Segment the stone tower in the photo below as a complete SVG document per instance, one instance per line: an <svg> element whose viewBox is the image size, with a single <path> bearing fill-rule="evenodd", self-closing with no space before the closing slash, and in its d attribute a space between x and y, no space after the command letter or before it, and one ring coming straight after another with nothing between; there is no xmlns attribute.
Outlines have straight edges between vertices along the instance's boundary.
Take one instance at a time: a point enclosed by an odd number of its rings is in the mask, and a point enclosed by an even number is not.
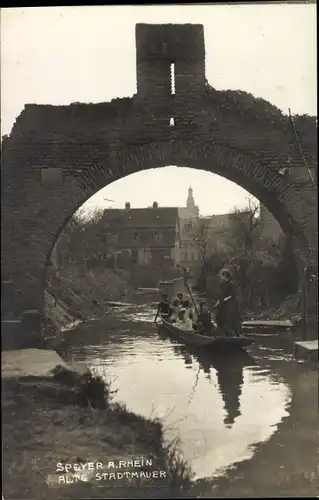
<svg viewBox="0 0 319 500"><path fill-rule="evenodd" d="M187 199L186 206L190 211L195 211L197 207L196 207L194 198L193 194L193 190L191 186L190 186L188 190L188 195Z"/></svg>
<svg viewBox="0 0 319 500"><path fill-rule="evenodd" d="M188 195L185 207L178 208L179 214L180 219L183 219L187 221L191 218L195 218L199 217L199 209L197 205L195 204L195 200L193 194L193 190L191 186L190 186L188 190Z"/></svg>
<svg viewBox="0 0 319 500"><path fill-rule="evenodd" d="M186 124L194 120L194 111L205 90L205 55L203 26L191 24L168 24L164 25L136 24L136 57L137 79L137 99L141 107L150 110L154 121L166 122L169 128L173 119L174 126Z"/></svg>

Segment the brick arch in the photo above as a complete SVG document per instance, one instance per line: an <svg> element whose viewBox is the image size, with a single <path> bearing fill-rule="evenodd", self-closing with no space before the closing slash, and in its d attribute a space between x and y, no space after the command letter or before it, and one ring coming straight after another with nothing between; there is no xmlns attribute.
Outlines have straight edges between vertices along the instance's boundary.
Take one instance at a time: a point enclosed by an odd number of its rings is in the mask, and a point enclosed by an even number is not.
<svg viewBox="0 0 319 500"><path fill-rule="evenodd" d="M60 214L48 238L48 228L39 226L38 239L46 242L43 253L40 260L43 266L43 278L41 288L43 289L45 277L45 271L54 245L64 227L81 205L101 189L115 181L139 171L171 165L181 166L205 170L221 176L239 185L256 197L265 205L281 225L283 232L295 238L299 249L307 251L307 240L300 228L300 217L302 213L302 206L298 195L291 184L287 183L276 171L267 169L252 158L237 151L216 144L197 141L168 140L128 147L92 168L84 176L77 179L72 185L73 195L73 201L70 205L70 186L59 199L59 210Z"/></svg>
<svg viewBox="0 0 319 500"><path fill-rule="evenodd" d="M72 103L68 106L57 106L28 104L17 119L9 136L2 140L2 239L2 272L12 279L22 298L22 308L43 310L45 268L55 242L64 226L81 205L103 187L132 173L151 168L169 165L184 166L207 170L237 183L261 201L275 217L285 233L293 237L302 259L307 259L309 247L314 255L317 250L316 228L317 192L310 186L308 173L291 138L290 120L271 104L240 91L217 91L205 81L205 54L203 25L153 25L137 24L136 29L136 70L137 92L134 96L95 104ZM303 147L309 165L316 170L317 160L317 137L314 117L299 117L298 130L302 130ZM170 94L170 65L173 60L175 65L175 95ZM288 178L284 179L277 172L282 165L289 169ZM170 117L174 117L174 127L169 127Z"/></svg>
<svg viewBox="0 0 319 500"><path fill-rule="evenodd" d="M234 182L241 186L261 201L277 219L285 233L294 237L296 244L303 252L307 252L307 238L303 231L305 220L301 196L296 192L292 184L281 177L275 169L261 163L254 156L241 152L237 149L218 144L204 136L204 139L188 140L171 137L165 140L149 141L142 137L140 144L132 145L127 137L123 134L120 147L107 150L101 149L98 160L92 160L91 153L92 148L88 148L76 156L72 163L68 162L69 175L66 175L62 183L52 187L43 186L39 179L38 170L28 178L29 172L27 168L22 172L20 163L10 165L11 169L5 169L2 181L5 185L5 198L10 201L3 206L3 217L5 224L5 236L3 246L3 267L9 270L18 289L23 291L24 308L43 310L43 295L46 266L55 242L60 232L79 207L93 195L107 185L128 175L142 170L170 165L185 166L210 171ZM52 165L47 160L53 151L58 154L58 162L63 165L66 161L63 142L57 147L48 142L41 151L41 166L44 170ZM26 145L22 144L23 157L27 158ZM17 181L15 169L23 179ZM15 144L9 138L11 152ZM37 151L37 147L33 147L33 152ZM19 217L13 217L17 212Z"/></svg>
<svg viewBox="0 0 319 500"><path fill-rule="evenodd" d="M125 149L113 159L103 171L103 179L109 180L110 176L104 173L111 167L113 174L110 183L136 172L156 167L163 167L169 165L181 166L205 170L223 177L237 184L257 198L273 215L282 227L283 232L299 239L302 247L307 248L307 240L302 230L304 220L302 212L303 208L300 196L296 191L291 183L279 175L276 168L272 169L258 162L254 157L232 148L226 147L213 142L202 141L200 139L191 141L183 140L173 140L153 142Z"/></svg>

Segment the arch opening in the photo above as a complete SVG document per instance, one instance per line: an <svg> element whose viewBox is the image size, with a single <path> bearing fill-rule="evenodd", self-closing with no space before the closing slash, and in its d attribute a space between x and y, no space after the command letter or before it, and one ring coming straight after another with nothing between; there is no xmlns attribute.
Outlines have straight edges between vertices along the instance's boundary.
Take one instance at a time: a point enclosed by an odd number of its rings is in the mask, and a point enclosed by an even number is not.
<svg viewBox="0 0 319 500"><path fill-rule="evenodd" d="M140 168L135 170L135 175L138 175L137 172L155 172L159 170L156 170L162 168L158 164L162 162L157 161L157 167L148 169L144 166L149 163L141 163ZM285 229L286 235L291 236L293 235L293 225L289 225L290 220L288 219L287 221L282 218L283 224L280 226ZM109 187L115 182L120 182L120 179L128 178L131 177L127 164L123 169L125 171L126 175L117 176L119 177L111 183L107 186ZM216 173L216 170L212 168L208 169L191 166L191 170L197 170L208 171L209 174ZM121 208L127 211L128 210L132 209L132 204L129 203L130 200L125 203L123 199L123 206L116 208ZM227 179L227 178L232 177L232 179L237 178L235 174L229 173L229 170L226 178L225 174L223 177ZM272 203L272 209L276 214L276 210L282 210L282 205L275 206L275 210ZM241 178L239 183L236 184L243 186L247 186L247 182ZM152 207L148 204L148 208L157 208L156 202L154 202ZM261 202L268 199L265 195L262 200L259 199ZM250 190L250 194L256 194L256 190L254 190L253 193ZM47 257L47 262L49 261L51 252ZM252 183L248 185L253 187L250 189L255 189ZM135 208L142 208L144 204L141 204L140 207ZM136 236L135 240L138 241L138 236L134 235ZM180 164L177 168L177 171L181 166ZM185 167L185 161L182 167ZM102 189L106 187L106 186L102 186ZM60 229L60 232L63 231L63 229ZM74 214L70 217L72 218ZM52 246L54 246L54 242Z"/></svg>
<svg viewBox="0 0 319 500"><path fill-rule="evenodd" d="M152 160L141 161L138 168L129 164L123 167L122 171L113 173L111 181L105 183L105 175L99 176L96 188L90 192L88 196L83 197L73 208L57 230L45 259L46 265L49 261L51 252L60 235L65 227L75 214L94 196L100 191L106 188L114 183L140 172L151 171L158 169L163 169L169 165L179 168L187 168L205 171L223 178L239 186L256 199L267 209L280 226L283 233L289 237L301 239L306 248L307 244L297 223L275 195L262 189L259 183L255 181L249 176L244 176L232 168L221 168L208 164L194 165L191 160L176 164L170 163L165 160L157 160L154 158L156 165L152 164ZM103 167L107 171L107 164Z"/></svg>
<svg viewBox="0 0 319 500"><path fill-rule="evenodd" d="M264 205L279 223L284 233L291 236L305 255L307 251L307 237L304 231L305 219L301 197L295 191L293 185L278 175L276 170L258 163L251 155L241 153L235 149L204 140L181 140L172 138L135 144L131 144L128 140L118 148L116 153L102 156L98 161L93 162L90 154L83 153L72 165L68 164L68 174L57 188L50 190L40 185L33 185L33 202L24 207L22 219L32 226L32 240L29 236L26 246L24 232L13 231L10 246L15 245L15 259L24 250L20 259L23 264L19 269L10 261L10 252L6 253L7 265L19 289L24 290L25 308L43 310L43 294L46 271L52 249L59 234L67 222L83 203L102 188L133 173L171 165L175 165L205 170L216 174L237 184L249 192Z"/></svg>

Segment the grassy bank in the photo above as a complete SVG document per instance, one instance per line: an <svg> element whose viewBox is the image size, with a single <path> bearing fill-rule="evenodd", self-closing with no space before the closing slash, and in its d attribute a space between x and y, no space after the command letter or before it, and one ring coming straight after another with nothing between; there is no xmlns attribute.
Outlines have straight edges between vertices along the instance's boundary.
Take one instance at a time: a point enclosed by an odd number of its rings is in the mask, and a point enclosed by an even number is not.
<svg viewBox="0 0 319 500"><path fill-rule="evenodd" d="M125 288L127 284L123 277L109 270L104 270L99 273L92 271L86 271L76 266L71 267L63 273L49 275L46 283L45 300L45 317L42 326L42 334L45 339L51 339L50 343L50 347L56 347L63 338L62 330L79 321L84 321L90 318L106 316L110 312L106 302L108 300L120 300L129 299L129 288Z"/></svg>
<svg viewBox="0 0 319 500"><path fill-rule="evenodd" d="M59 342L63 336L59 333L75 321L84 321L91 318L99 318L107 315L113 311L107 303L111 301L131 302L134 291L141 286L157 286L157 281L173 274L171 269L159 268L152 266L144 266L132 263L128 269L109 269L102 266L90 269L84 264L72 264L60 269L49 269L46 280L45 303L45 316L42 327L43 337L55 339ZM49 346L56 346L54 342Z"/></svg>
<svg viewBox="0 0 319 500"><path fill-rule="evenodd" d="M161 423L155 419L146 419L130 412L123 406L111 402L111 389L98 379L86 376L75 383L72 377L57 372L54 377L42 377L6 378L2 380L3 400L3 494L6 499L32 498L36 499L89 497L93 498L136 497L162 497L186 495L190 485L191 473L179 454L175 443L164 445ZM150 479L142 486L139 479L133 478L129 486L115 487L115 482L79 482L71 484L56 484L57 476L56 468L58 463L73 463L101 462L136 459L142 457L152 460L152 470L165 471L167 477L162 480ZM49 479L50 485L45 482Z"/></svg>
<svg viewBox="0 0 319 500"><path fill-rule="evenodd" d="M93 269L89 269L84 265L70 265L66 268L48 273L46 284L47 292L59 302L63 304L73 315L84 319L90 317L98 315L102 315L107 312L106 301L126 301L132 292L132 288L128 283L128 275L124 271L101 268Z"/></svg>

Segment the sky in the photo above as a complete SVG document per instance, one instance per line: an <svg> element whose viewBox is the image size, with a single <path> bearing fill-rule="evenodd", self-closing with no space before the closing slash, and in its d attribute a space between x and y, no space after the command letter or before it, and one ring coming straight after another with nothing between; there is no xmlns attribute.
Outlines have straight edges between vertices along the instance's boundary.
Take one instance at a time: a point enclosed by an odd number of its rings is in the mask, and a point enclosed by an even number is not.
<svg viewBox="0 0 319 500"><path fill-rule="evenodd" d="M105 102L117 97L132 96L136 91L135 42L135 23L200 23L204 25L206 56L206 76L210 84L218 90L239 89L270 101L287 114L289 106L294 114L317 114L316 79L316 4L252 4L245 5L98 6L6 8L1 10L1 136L9 134L15 121L26 103L66 105L72 102ZM85 203L85 209L104 207L122 208L127 200L135 207L149 206L156 200L160 206L185 206L188 188L191 183L202 215L227 212L235 206L246 206L248 193L233 183L216 175L199 170L171 166L136 173L106 187Z"/></svg>

